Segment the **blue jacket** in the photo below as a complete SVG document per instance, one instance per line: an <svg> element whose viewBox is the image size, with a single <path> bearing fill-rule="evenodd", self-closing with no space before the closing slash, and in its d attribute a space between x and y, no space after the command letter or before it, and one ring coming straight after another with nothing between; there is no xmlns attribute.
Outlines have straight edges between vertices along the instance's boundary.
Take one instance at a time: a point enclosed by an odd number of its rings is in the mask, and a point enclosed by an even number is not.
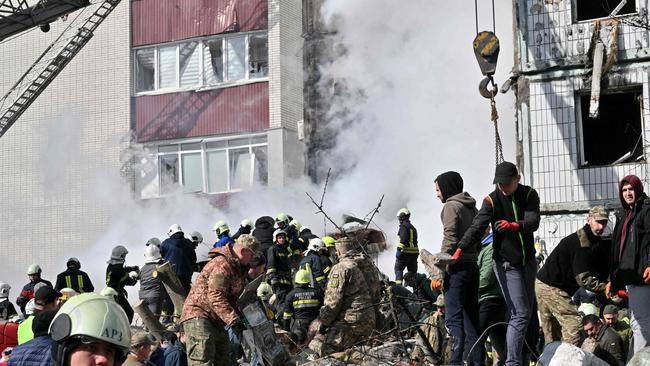
<svg viewBox="0 0 650 366"><path fill-rule="evenodd" d="M183 232L179 232L174 234L169 238L164 241L161 245L161 254L165 260L170 262L173 265L175 272L180 279L184 279L191 278L196 264L196 254L194 250L194 244L189 240L185 238Z"/></svg>
<svg viewBox="0 0 650 366"><path fill-rule="evenodd" d="M155 351L150 354L149 358L149 362L156 366L165 366L165 359L166 359L165 355L167 350L162 349L161 347L157 347Z"/></svg>
<svg viewBox="0 0 650 366"><path fill-rule="evenodd" d="M40 336L14 348L7 366L50 366L54 364L52 354L54 349L56 348L56 344L50 336Z"/></svg>
<svg viewBox="0 0 650 366"><path fill-rule="evenodd" d="M235 241L227 234L229 233L224 233L219 236L219 240L215 243L213 247L216 248L222 247L229 244L234 245Z"/></svg>
<svg viewBox="0 0 650 366"><path fill-rule="evenodd" d="M164 354L165 356L165 366L188 366L188 359L187 354L185 348L178 339L174 344L166 349Z"/></svg>

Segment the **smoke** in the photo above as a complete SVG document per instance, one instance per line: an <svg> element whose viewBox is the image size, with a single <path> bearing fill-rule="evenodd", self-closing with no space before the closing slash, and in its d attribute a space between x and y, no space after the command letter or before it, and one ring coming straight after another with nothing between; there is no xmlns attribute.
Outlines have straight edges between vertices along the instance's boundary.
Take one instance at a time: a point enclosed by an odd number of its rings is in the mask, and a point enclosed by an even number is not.
<svg viewBox="0 0 650 366"><path fill-rule="evenodd" d="M412 210L412 221L418 230L420 246L435 253L440 247L442 229L439 216L442 205L435 196L433 181L438 174L450 170L458 171L464 178L466 190L479 200L490 191L494 164L494 141L488 101L477 93L477 84L482 77L473 55L472 44L475 33L472 5L462 2L437 2L414 0L406 4L385 0L327 0L323 13L326 23L336 22L336 53L333 62L321 65L324 89L333 80L344 93L333 96L328 124L339 131L333 148L325 155L322 169L332 168L339 173L330 181L324 201L325 211L337 221L344 212L363 217L377 205L381 196L385 197L374 222L376 227L384 230L391 246L380 259L380 268L392 278L393 252L397 227L395 214L401 206ZM45 250L49 233L38 234L42 245L34 244L9 265L11 271L1 276L14 286L12 298L18 295L20 286L28 281L23 271L29 263L45 261L53 264L44 266L44 277L53 281L56 273L63 271L68 257L77 256L99 290L103 287L106 263L114 246L123 245L129 249L126 265L143 265L144 242L154 235L164 241L168 226L178 222L186 233L196 230L202 233L207 244L217 240L211 229L216 220L226 220L234 232L242 219L287 212L318 235L334 230L317 211L304 192L320 200L322 185L312 185L307 179L294 181L282 189L256 189L231 196L227 213L213 207L206 198L178 192L159 200L135 200L130 186L117 174L115 152L119 139L98 146L84 131L56 133L46 132L68 125L64 120L43 121L49 127L35 132L34 141L53 141L44 145L39 163L43 187L63 206L64 190L77 187L75 200L90 202L90 210L75 215L76 227L66 228L71 245L64 251ZM512 66L511 2L497 2L496 32L501 38L501 53L496 80L502 82ZM514 161L514 97L512 92L497 97L505 159ZM75 176L94 177L85 188L75 184ZM10 210L23 204L23 198L16 198L2 205ZM57 221L57 212L50 212L37 219ZM483 5L479 10L485 19L491 17L491 10ZM70 158L76 165L61 168L61 162ZM130 290L130 302L137 301L136 287ZM492 29L491 22L480 27ZM35 225L29 229L39 232Z"/></svg>

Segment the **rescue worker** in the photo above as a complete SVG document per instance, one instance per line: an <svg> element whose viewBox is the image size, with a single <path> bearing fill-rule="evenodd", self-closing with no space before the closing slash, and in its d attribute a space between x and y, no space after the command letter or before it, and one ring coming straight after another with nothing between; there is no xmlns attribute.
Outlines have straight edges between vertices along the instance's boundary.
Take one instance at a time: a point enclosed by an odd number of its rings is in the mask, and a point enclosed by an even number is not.
<svg viewBox="0 0 650 366"><path fill-rule="evenodd" d="M237 232L233 235L232 236L233 241L234 241L240 236L243 234L251 234L253 227L253 223L250 219L246 218L241 221L240 226Z"/></svg>
<svg viewBox="0 0 650 366"><path fill-rule="evenodd" d="M37 320L39 313L45 312L56 311L59 305L58 301L61 293L42 283L36 286L36 290L35 297L30 301L26 307L29 317L18 326L18 344L23 344L28 342L35 337L35 333L34 328L38 326L34 324ZM40 319L42 328L45 325L41 322L45 319L41 317ZM46 331L49 324L45 324Z"/></svg>
<svg viewBox="0 0 650 366"><path fill-rule="evenodd" d="M50 281L41 278L42 269L38 264L33 264L28 267L27 272L30 282L25 285L22 290L15 303L20 307L22 313L25 314L25 307L28 301L34 298L34 286L39 283L43 283L51 287L53 286Z"/></svg>
<svg viewBox="0 0 650 366"><path fill-rule="evenodd" d="M603 318L606 324L608 325L619 334L623 342L623 349L628 351L633 336L631 328L629 324L625 321L619 320L618 307L613 304L609 304L604 307L603 312Z"/></svg>
<svg viewBox="0 0 650 366"><path fill-rule="evenodd" d="M337 263L338 259L336 255L335 243L336 239L331 236L325 236L321 239L323 242L325 247L328 251L328 256L332 265Z"/></svg>
<svg viewBox="0 0 650 366"><path fill-rule="evenodd" d="M10 285L6 283L0 282L0 320L8 320L17 314L17 313L13 305L9 300L9 294L11 287Z"/></svg>
<svg viewBox="0 0 650 366"><path fill-rule="evenodd" d="M52 355L54 348L57 346L48 333L48 329L53 318L57 310L40 311L35 317L32 324L33 338L27 342L19 345L13 349L11 357L7 365L12 366L32 365L49 366L53 364ZM46 290L55 291L54 289L46 286L40 290Z"/></svg>
<svg viewBox="0 0 650 366"><path fill-rule="evenodd" d="M283 304L286 294L292 289L291 280L291 273L293 265L292 256L292 252L286 241L287 236L285 231L281 229L277 229L273 235L274 245L268 249L267 258L267 270L266 275L276 297L276 304Z"/></svg>
<svg viewBox="0 0 650 366"><path fill-rule="evenodd" d="M269 248L273 246L274 242L273 238L273 234L275 230L274 227L275 222L273 218L269 216L262 216L256 220L254 229L252 234L260 243L260 251L268 262L268 258L266 258Z"/></svg>
<svg viewBox="0 0 650 366"><path fill-rule="evenodd" d="M123 245L119 245L113 248L110 260L106 262L108 265L106 271L106 286L107 286L115 290L118 294L116 301L122 308L126 314L129 321L129 323L133 320L134 312L127 299L128 296L124 286L133 286L137 283L139 274L139 266L124 266L125 258L129 251Z"/></svg>
<svg viewBox="0 0 650 366"><path fill-rule="evenodd" d="M28 303L25 308L25 312L26 316L25 320L20 323L18 327L17 342L19 345L27 342L33 338L32 324L34 319L35 304L35 300L31 299Z"/></svg>
<svg viewBox="0 0 650 366"><path fill-rule="evenodd" d="M285 231L287 244L291 247L297 248L299 245L298 233L296 227L301 225L289 215L282 213L278 213L275 219L276 227ZM297 249L292 248L293 251Z"/></svg>
<svg viewBox="0 0 650 366"><path fill-rule="evenodd" d="M302 269L296 272L294 281L295 283L294 288L287 294L283 312L283 328L290 332L290 338L297 344L303 344L307 337L307 332L312 321L318 317L320 308L323 302L323 297L321 292L310 285L312 279L310 274L306 270Z"/></svg>
<svg viewBox="0 0 650 366"><path fill-rule="evenodd" d="M161 246L161 240L156 237L151 237L145 244L145 246L153 245L159 247Z"/></svg>
<svg viewBox="0 0 650 366"><path fill-rule="evenodd" d="M54 356L54 366L100 365L109 366L121 365L125 359L130 347L131 334L129 322L126 315L120 306L108 297L92 293L86 293L75 297L66 302L56 314L48 330L55 342L56 352L50 357Z"/></svg>
<svg viewBox="0 0 650 366"><path fill-rule="evenodd" d="M650 237L648 233L650 229L650 200L645 193L640 179L634 175L628 175L622 179L619 185L619 196L623 210L618 213L613 235L611 275L610 276L611 284L606 290L607 296L611 296L621 291L627 290L629 294L628 304L631 316L630 324L634 335L633 347L635 353L647 346L650 339L650 289Z"/></svg>
<svg viewBox="0 0 650 366"><path fill-rule="evenodd" d="M288 242L294 251L294 253L298 256L307 249L308 244L309 240L304 240L300 233L303 227L297 220L291 220L289 226L288 234L288 238L292 239ZM317 237L314 234L313 237ZM308 230L310 228L305 228Z"/></svg>
<svg viewBox="0 0 650 366"><path fill-rule="evenodd" d="M313 234L310 228L306 226L301 226L298 232L300 244L300 249L303 251L307 250L307 248L311 239L314 239L319 237L314 234Z"/></svg>
<svg viewBox="0 0 650 366"><path fill-rule="evenodd" d="M413 293L421 303L428 313L434 310L434 303L440 293L431 289L431 281L425 274L419 273L407 272L403 278L404 286L412 287Z"/></svg>
<svg viewBox="0 0 650 366"><path fill-rule="evenodd" d="M215 223L213 229L216 234L218 239L215 243L213 247L216 248L222 247L226 245L230 245L234 244L234 240L230 236L230 231L229 227L225 221L220 220Z"/></svg>
<svg viewBox="0 0 650 366"><path fill-rule="evenodd" d="M76 293L94 292L94 287L89 277L86 272L80 270L81 266L80 261L74 257L70 257L66 263L67 270L57 275L56 284L54 288L58 291L64 288L72 288Z"/></svg>
<svg viewBox="0 0 650 366"><path fill-rule="evenodd" d="M451 336L450 340L452 352L450 364L460 364L469 348L478 341L479 333L478 291L479 283L479 270L477 262L480 245L480 236L468 245L455 262L448 265L443 279L444 285L442 289L444 294L445 306L445 322ZM441 219L443 226L443 238L441 248L441 252L452 254L458 249L458 242L468 230L477 214L476 200L463 190L464 183L460 174L454 171L449 171L438 175L434 182L437 196L443 204ZM482 347L474 347L472 354L468 356L469 364L480 366L482 357ZM441 285L437 283L434 289Z"/></svg>
<svg viewBox="0 0 650 366"><path fill-rule="evenodd" d="M184 304L181 322L187 336L188 365L225 365L230 362L229 351L230 351L228 334L224 327L228 326L240 338L245 326L236 309L236 303L246 284L246 277L249 264L259 249L259 243L254 237L245 234L240 236L234 245L213 249L217 255L206 265L198 276Z"/></svg>
<svg viewBox="0 0 650 366"><path fill-rule="evenodd" d="M203 238L201 234L197 231L193 231L192 234L191 232L188 239L194 244L194 249L198 249L197 248L201 243L203 243Z"/></svg>
<svg viewBox="0 0 650 366"><path fill-rule="evenodd" d="M583 329L587 336L596 342L596 347L592 353L597 357L613 366L621 366L625 365L626 355L626 351L623 347L623 342L620 336L606 324L603 324L597 315L590 314L585 316L582 320Z"/></svg>
<svg viewBox="0 0 650 366"><path fill-rule="evenodd" d="M164 301L167 299L167 293L162 281L158 278L153 276L157 266L165 263L158 247L152 245L145 248L144 259L144 265L140 270L140 281L139 298L145 302L151 313L157 316L161 316Z"/></svg>
<svg viewBox="0 0 650 366"><path fill-rule="evenodd" d="M184 234L180 225L174 223L168 230L169 238L164 241L161 245L161 254L166 261L170 262L185 291L189 293L191 285L191 280L197 260L196 254L193 243L184 237ZM171 309L169 309L171 314Z"/></svg>
<svg viewBox="0 0 650 366"><path fill-rule="evenodd" d="M521 365L529 363L524 358L524 340L530 323L535 313L536 304L534 288L537 263L535 258L534 233L538 228L540 220L539 196L533 188L519 183L521 178L515 165L509 162L504 162L497 165L493 182L498 187L484 199L480 210L458 244L452 257L457 260L461 258L464 251L475 247L490 224L494 233L493 242L493 256L495 272L506 301L510 317L506 335L507 348L506 365Z"/></svg>
<svg viewBox="0 0 650 366"><path fill-rule="evenodd" d="M257 296L262 303L266 311L267 317L270 320L275 321L279 317L279 313L274 305L271 304L271 299L273 295L273 291L271 287L268 283L262 282L257 289Z"/></svg>
<svg viewBox="0 0 650 366"><path fill-rule="evenodd" d="M326 263L324 264L322 259L320 253L324 246L320 238L314 238L309 241L308 248L300 262L299 268L306 271L309 275L310 281L310 285L315 289L324 292L327 279L327 274L330 270Z"/></svg>
<svg viewBox="0 0 650 366"><path fill-rule="evenodd" d="M581 287L594 293L605 293L606 281L599 277L598 273L607 272L598 268L600 261L596 254L601 241L601 237L608 223L609 213L605 207L599 205L592 208L589 212L586 224L576 232L571 234L560 241L548 257L538 272L535 284L535 289L541 322L546 344L560 340L578 346L582 343L580 333L582 325L580 316L576 307L572 302L571 296Z"/></svg>
<svg viewBox="0 0 650 366"><path fill-rule="evenodd" d="M321 357L333 353L342 351L362 341L372 333L375 328L375 314L371 305L379 299L372 299L364 275L356 262L350 255L358 253L358 244L348 239L343 239L336 242L336 249L340 261L332 269L325 294L324 303L320 310L318 318L321 323L318 330L318 335L309 343L309 348Z"/></svg>
<svg viewBox="0 0 650 366"><path fill-rule="evenodd" d="M132 335L130 343L130 349L126 359L122 366L145 366L149 364L148 359L152 352L151 346L156 344L154 338L149 334L145 332L139 332Z"/></svg>
<svg viewBox="0 0 650 366"><path fill-rule="evenodd" d="M398 211L397 216L399 222L398 239L396 254L396 259L394 268L395 272L395 284L402 285L403 272L405 268L410 272L417 273L417 262L419 254L417 235L417 231L410 221L410 212L407 208L403 208Z"/></svg>
<svg viewBox="0 0 650 366"><path fill-rule="evenodd" d="M434 303L436 310L428 316L421 328L433 351L433 355L429 355L429 351L425 345L423 340L419 334L416 337L416 346L413 351L412 357L422 361L427 357L429 361L440 365L447 364L449 360L447 329L445 325L445 309L444 294L439 294Z"/></svg>

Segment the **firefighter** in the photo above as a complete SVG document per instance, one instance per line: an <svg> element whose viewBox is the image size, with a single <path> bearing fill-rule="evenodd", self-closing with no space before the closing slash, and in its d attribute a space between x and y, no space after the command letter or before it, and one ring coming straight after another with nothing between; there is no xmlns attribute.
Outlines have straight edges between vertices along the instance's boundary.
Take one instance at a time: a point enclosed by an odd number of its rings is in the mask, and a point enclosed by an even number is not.
<svg viewBox="0 0 650 366"><path fill-rule="evenodd" d="M19 296L16 301L16 303L20 308L22 313L25 314L25 307L28 301L34 298L34 292L35 294L34 286L39 283L44 283L52 288L52 285L50 281L41 278L42 269L38 264L33 264L28 267L27 272L30 282L24 286Z"/></svg>
<svg viewBox="0 0 650 366"><path fill-rule="evenodd" d="M94 287L89 277L86 272L80 270L81 265L79 259L72 257L66 262L67 270L57 275L56 284L54 288L59 291L64 288L69 288L78 293L94 292Z"/></svg>
<svg viewBox="0 0 650 366"><path fill-rule="evenodd" d="M299 230L298 231L300 246L301 251L305 252L308 248L309 243L311 239L317 238L319 237L314 234L313 234L310 228L306 226L301 226Z"/></svg>
<svg viewBox="0 0 650 366"><path fill-rule="evenodd" d="M292 250L296 250L299 245L298 232L296 227L300 227L299 222L295 220L290 216L284 213L280 213L275 217L276 227L285 231L286 235L286 240L289 246L293 247Z"/></svg>
<svg viewBox="0 0 650 366"><path fill-rule="evenodd" d="M230 231L229 227L225 221L220 220L215 223L213 228L218 238L217 242L215 243L213 247L216 248L222 247L226 245L234 245L234 240L230 236Z"/></svg>
<svg viewBox="0 0 650 366"><path fill-rule="evenodd" d="M262 303L266 311L267 317L269 320L274 321L276 320L279 314L276 307L271 304L271 299L273 295L273 291L271 287L268 283L262 282L257 289L257 296Z"/></svg>
<svg viewBox="0 0 650 366"><path fill-rule="evenodd" d="M190 234L188 239L194 244L194 249L198 249L197 248L202 242L203 244L203 236L198 231L194 231L191 233Z"/></svg>
<svg viewBox="0 0 650 366"><path fill-rule="evenodd" d="M252 220L251 220L247 218L241 221L240 226L237 232L233 235L232 234L232 239L235 240L241 235L244 234L251 234L254 225L253 224Z"/></svg>
<svg viewBox="0 0 650 366"><path fill-rule="evenodd" d="M398 211L397 216L399 223L398 240L399 242L397 246L395 266L394 268L396 278L395 283L401 286L403 277L403 272L405 268L410 272L417 273L417 262L419 253L416 228L410 223L410 212L407 208L403 208Z"/></svg>
<svg viewBox="0 0 650 366"><path fill-rule="evenodd" d="M325 236L321 238L324 244L324 245L328 252L328 256L331 264L335 264L339 261L338 260L335 247L335 243L336 239L331 236Z"/></svg>
<svg viewBox="0 0 650 366"><path fill-rule="evenodd" d="M160 251L163 258L173 266L175 272L179 279L184 290L189 293L191 286L191 279L197 262L196 254L193 243L185 237L181 227L177 224L172 224L168 230L168 238L161 244Z"/></svg>
<svg viewBox="0 0 650 366"><path fill-rule="evenodd" d="M161 246L161 240L156 237L151 237L145 244L145 246L148 246L153 245L159 247Z"/></svg>
<svg viewBox="0 0 650 366"><path fill-rule="evenodd" d="M267 259L268 258L266 275L276 297L277 304L284 303L285 296L291 289L291 272L293 264L292 259L292 252L287 243L287 235L285 231L281 229L277 229L274 233L274 245L268 249Z"/></svg>
<svg viewBox="0 0 650 366"><path fill-rule="evenodd" d="M124 310L130 323L133 320L134 312L127 299L128 296L124 286L133 286L138 282L139 272L139 266L132 266L128 267L124 266L125 258L129 251L123 245L119 245L113 248L111 255L106 271L106 285L115 290L118 294L116 301Z"/></svg>
<svg viewBox="0 0 650 366"><path fill-rule="evenodd" d="M13 305L9 300L9 294L11 287L10 285L6 283L0 282L0 320L8 320L12 317L17 314L17 313Z"/></svg>
<svg viewBox="0 0 650 366"><path fill-rule="evenodd" d="M310 286L311 276L306 270L302 269L297 271L294 280L294 288L287 294L283 314L283 328L291 333L289 337L298 344L302 344L307 339L307 333L310 323L318 317L320 307L322 306L323 298L321 291Z"/></svg>
<svg viewBox="0 0 650 366"><path fill-rule="evenodd" d="M323 242L318 238L314 238L309 241L309 245L307 251L304 252L304 255L299 265L300 269L307 271L310 277L310 283L312 287L324 293L327 279L327 274L330 269L329 263L323 261L323 257L321 257L321 252L324 248Z"/></svg>
<svg viewBox="0 0 650 366"><path fill-rule="evenodd" d="M92 293L86 293L75 297L66 302L56 314L50 326L49 331L55 343L56 352L53 353L53 366L84 365L103 365L110 366L122 364L129 352L131 336L130 325L126 316L118 304L107 297Z"/></svg>

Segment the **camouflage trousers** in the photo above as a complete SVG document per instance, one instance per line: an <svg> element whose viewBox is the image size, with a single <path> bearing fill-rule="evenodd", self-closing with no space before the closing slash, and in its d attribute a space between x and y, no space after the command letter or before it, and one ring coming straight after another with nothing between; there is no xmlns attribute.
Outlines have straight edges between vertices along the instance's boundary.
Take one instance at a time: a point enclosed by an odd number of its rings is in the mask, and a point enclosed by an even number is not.
<svg viewBox="0 0 650 366"><path fill-rule="evenodd" d="M581 318L577 310L576 306L571 303L571 297L565 292L558 288L546 284L536 279L535 284L535 289L541 322L546 344L560 340L574 345L579 346L580 340Z"/></svg>
<svg viewBox="0 0 650 366"><path fill-rule="evenodd" d="M328 329L325 335L319 334L313 338L308 347L321 357L343 351L355 345L365 337L371 334L372 329L367 330L365 326L361 329L352 327L348 324L340 322L335 322Z"/></svg>
<svg viewBox="0 0 650 366"><path fill-rule="evenodd" d="M188 366L217 366L230 364L230 344L228 334L224 328L215 326L209 319L198 317L183 322L184 331L187 337L187 341L186 346L188 358Z"/></svg>

